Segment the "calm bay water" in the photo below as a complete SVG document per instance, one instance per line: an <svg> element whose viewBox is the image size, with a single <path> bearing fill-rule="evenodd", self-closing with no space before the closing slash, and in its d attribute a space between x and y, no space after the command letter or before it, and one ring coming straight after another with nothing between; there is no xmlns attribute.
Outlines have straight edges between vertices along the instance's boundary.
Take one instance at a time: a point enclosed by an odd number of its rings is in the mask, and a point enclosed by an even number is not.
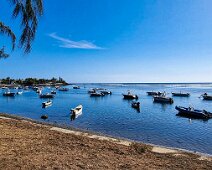
<svg viewBox="0 0 212 170"><path fill-rule="evenodd" d="M177 112L174 107L177 105L186 106L186 107L190 105L198 109L204 109L212 112L212 101L204 101L198 97L205 92L212 94L212 84L86 84L80 85L82 89L72 89L72 85L68 87L71 89L67 92L58 91L53 101L53 106L43 109L40 104L47 99L40 99L34 91L30 90L26 91L21 95L14 98L8 97L4 97L0 94L0 112L10 113L42 121L40 118L41 114L48 114L49 117L47 122L54 123L101 133L108 135L121 137L143 142L191 150L209 154L212 154L212 120L205 121L192 119L192 120L176 116ZM170 97L172 92L178 92L180 91L192 93L189 98L174 97L174 104L171 105L167 104L163 105L158 103L153 103L152 97L146 95L146 91L153 91L166 91ZM129 90L138 95L141 106L140 114L131 107L131 101L123 100L122 93L125 93ZM112 91L114 93L108 96L95 98L90 96L87 92L89 89L94 87L105 88ZM73 121L70 120L70 109L75 107L81 103L83 106L83 114ZM47 88L43 91L49 92L52 90Z"/></svg>

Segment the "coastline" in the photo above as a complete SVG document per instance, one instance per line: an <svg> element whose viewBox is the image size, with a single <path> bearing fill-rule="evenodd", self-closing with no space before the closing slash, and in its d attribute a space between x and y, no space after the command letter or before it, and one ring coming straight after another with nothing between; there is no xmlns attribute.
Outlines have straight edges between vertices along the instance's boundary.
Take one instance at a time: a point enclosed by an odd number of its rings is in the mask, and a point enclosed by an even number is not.
<svg viewBox="0 0 212 170"><path fill-rule="evenodd" d="M105 139L106 141L107 139L110 141L121 141L129 143L138 143L146 145L153 147L161 148L162 149L173 150L173 152L185 152L198 155L200 156L204 156L208 157L212 159L212 155L211 154L195 151L190 150L181 148L165 146L146 142L133 140L121 137L104 134L100 132L96 132L88 130L71 127L70 126L60 125L56 123L43 122L29 118L16 115L15 114L3 113L0 112L0 119L9 118L22 121L27 121L35 124L52 127L53 128L59 128L55 130L58 131L60 130L58 129L64 130L71 131L70 133L76 132L77 135L87 136L88 137L89 135L94 136L96 136L96 139L101 138ZM65 131L64 133L66 133Z"/></svg>
<svg viewBox="0 0 212 170"><path fill-rule="evenodd" d="M30 131L30 128L34 128L36 130L41 130L40 133L43 131L50 133L54 140L54 135L66 135L67 140L60 142L69 142L67 139L71 137L71 138L75 138L79 141L76 142L83 146L87 143L82 141L87 140L93 145L100 142L102 146L102 144L107 144L108 146L113 145L108 151L110 155L115 156L124 156L122 155L117 155L113 150L114 146L118 148L127 149L125 156L128 155L129 159L135 155L129 155L131 152L135 154L139 158L147 155L150 156L149 161L155 161L162 157L162 167L166 167L165 162L171 161L173 164L172 159L176 160L176 166L178 167L180 162L185 159L186 166L191 167L194 162L198 163L195 167L200 163L203 166L208 165L208 169L212 168L212 156L200 153L196 153L182 149L172 148L147 144L119 138L116 138L100 134L73 128L68 128L63 126L59 126L54 124L46 123L41 122L30 119L8 114L0 113L0 117L1 127L7 126L12 129L13 126L20 125L25 129L25 125ZM140 160L136 163L140 166L136 166L129 164L129 165L136 169L139 167L144 166ZM90 150L98 150L96 146ZM109 157L108 160L112 161L113 158ZM151 165L146 166L151 169ZM156 162L154 166L158 167ZM29 133L26 137L30 137ZM18 131L20 129L14 128ZM159 156L159 158L152 158ZM3 129L3 135L4 133L4 127ZM128 151L130 147L130 153ZM131 150L134 146L133 151ZM12 148L15 150L17 148ZM66 149L71 149L70 147ZM91 152L89 150L86 152ZM103 164L100 163L99 166ZM199 167L200 169L204 167ZM61 165L62 167L65 165ZM80 138L81 140L77 139ZM1 147L0 150L1 152ZM8 158L3 158L6 159ZM14 124L15 121L15 125Z"/></svg>

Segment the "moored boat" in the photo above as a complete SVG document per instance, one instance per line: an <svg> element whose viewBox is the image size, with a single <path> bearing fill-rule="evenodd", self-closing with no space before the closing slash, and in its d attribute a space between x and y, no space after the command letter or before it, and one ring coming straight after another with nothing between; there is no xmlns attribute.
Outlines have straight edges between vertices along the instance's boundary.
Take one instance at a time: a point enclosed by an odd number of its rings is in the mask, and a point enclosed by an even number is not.
<svg viewBox="0 0 212 170"><path fill-rule="evenodd" d="M163 93L159 92L150 91L145 93L147 93L147 95L152 96L158 96L162 94Z"/></svg>
<svg viewBox="0 0 212 170"><path fill-rule="evenodd" d="M88 93L95 93L97 91L94 89L90 89L89 88Z"/></svg>
<svg viewBox="0 0 212 170"><path fill-rule="evenodd" d="M59 88L59 91L69 91L69 89L67 88Z"/></svg>
<svg viewBox="0 0 212 170"><path fill-rule="evenodd" d="M47 100L49 101L46 101L42 103L42 107L46 107L52 105L52 101L51 100Z"/></svg>
<svg viewBox="0 0 212 170"><path fill-rule="evenodd" d="M56 91L51 91L51 94L56 94Z"/></svg>
<svg viewBox="0 0 212 170"><path fill-rule="evenodd" d="M15 95L15 93L13 92L11 92L7 91L9 92L5 92L4 91L3 96L11 97L14 97Z"/></svg>
<svg viewBox="0 0 212 170"><path fill-rule="evenodd" d="M76 108L72 109L71 110L71 120L73 120L78 117L78 116L82 114L83 105L82 107L82 105L78 105Z"/></svg>
<svg viewBox="0 0 212 170"><path fill-rule="evenodd" d="M73 89L80 89L80 86L73 86Z"/></svg>
<svg viewBox="0 0 212 170"><path fill-rule="evenodd" d="M36 93L41 94L42 93L42 89L39 89L39 87L36 91Z"/></svg>
<svg viewBox="0 0 212 170"><path fill-rule="evenodd" d="M20 95L24 92L20 91L15 94Z"/></svg>
<svg viewBox="0 0 212 170"><path fill-rule="evenodd" d="M202 94L204 95L200 95L202 96L204 100L212 100L212 95L208 95L207 93Z"/></svg>
<svg viewBox="0 0 212 170"><path fill-rule="evenodd" d="M130 92L126 93L128 94L122 94L125 100L126 99L138 99L138 96L134 94L133 94Z"/></svg>
<svg viewBox="0 0 212 170"><path fill-rule="evenodd" d="M140 109L140 102L132 102L131 106L134 108L139 109Z"/></svg>
<svg viewBox="0 0 212 170"><path fill-rule="evenodd" d="M178 92L172 92L173 97L174 96L183 97L189 97L190 95L190 93L186 93Z"/></svg>
<svg viewBox="0 0 212 170"><path fill-rule="evenodd" d="M203 119L207 119L212 118L212 113L205 110L198 110L191 107L188 107L188 108L180 106L176 106L175 109L179 111L178 115L184 116L186 117L190 117Z"/></svg>
<svg viewBox="0 0 212 170"><path fill-rule="evenodd" d="M40 94L40 98L54 98L54 95L49 93L45 93L47 94Z"/></svg>
<svg viewBox="0 0 212 170"><path fill-rule="evenodd" d="M107 91L105 88L105 90L101 90L100 92L106 95L108 94L112 94L112 92L111 91Z"/></svg>
<svg viewBox="0 0 212 170"><path fill-rule="evenodd" d="M104 94L103 93L95 92L94 93L90 93L90 96L93 97L97 97L104 96Z"/></svg>
<svg viewBox="0 0 212 170"><path fill-rule="evenodd" d="M153 97L153 101L159 103L167 103L171 104L175 102L174 101L171 97L167 97L164 95L160 96L155 96Z"/></svg>

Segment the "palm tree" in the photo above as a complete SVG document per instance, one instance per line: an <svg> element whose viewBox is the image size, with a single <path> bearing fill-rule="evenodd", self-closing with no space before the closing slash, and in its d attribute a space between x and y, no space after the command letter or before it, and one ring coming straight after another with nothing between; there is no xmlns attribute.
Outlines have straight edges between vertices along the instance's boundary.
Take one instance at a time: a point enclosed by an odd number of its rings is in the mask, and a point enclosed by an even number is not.
<svg viewBox="0 0 212 170"><path fill-rule="evenodd" d="M42 17L43 11L43 1L41 0L9 0L13 7L14 7L12 15L14 19L21 16L21 20L22 32L19 39L19 47L24 49L24 53L29 53L31 50L31 44L35 37L36 32L38 24L38 20L41 15ZM14 50L15 46L16 37L12 30L2 22L0 20L0 33L8 35L11 38L12 42L12 50ZM9 56L9 55L4 52L4 48L3 46L1 50L0 48L0 58L5 58Z"/></svg>

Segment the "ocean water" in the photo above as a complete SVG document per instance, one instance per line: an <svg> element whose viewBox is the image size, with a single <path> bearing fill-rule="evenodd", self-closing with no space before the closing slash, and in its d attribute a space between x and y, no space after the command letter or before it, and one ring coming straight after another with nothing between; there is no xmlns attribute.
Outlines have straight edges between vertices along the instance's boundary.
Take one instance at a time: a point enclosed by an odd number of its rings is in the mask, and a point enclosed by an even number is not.
<svg viewBox="0 0 212 170"><path fill-rule="evenodd" d="M49 118L44 121L51 123L68 126L100 133L112 136L124 138L153 144L190 150L208 154L212 154L212 119L206 121L194 119L190 119L176 116L177 112L175 109L175 105L186 106L192 106L197 109L204 109L212 112L212 101L205 101L200 98L200 95L206 92L212 95L212 84L79 84L82 89L74 89L69 85L70 90L67 92L58 91L53 101L53 105L44 109L41 107L41 103L47 99L40 99L36 93L32 90L25 91L22 95L17 96L13 98L2 96L3 90L0 90L0 112L10 113L41 121L40 116L43 114L47 114ZM153 103L153 98L145 93L148 91L166 91L170 97L172 92L179 92L179 91L192 93L190 97L174 97L174 102L172 105L168 104ZM139 96L139 101L141 104L141 108L139 112L131 107L131 101L123 100L122 93L127 93L127 89ZM113 94L102 97L90 97L88 90L96 87L105 88L113 92ZM70 109L75 107L81 103L83 106L83 114L73 121L70 120ZM45 88L44 92L50 92L51 88Z"/></svg>

